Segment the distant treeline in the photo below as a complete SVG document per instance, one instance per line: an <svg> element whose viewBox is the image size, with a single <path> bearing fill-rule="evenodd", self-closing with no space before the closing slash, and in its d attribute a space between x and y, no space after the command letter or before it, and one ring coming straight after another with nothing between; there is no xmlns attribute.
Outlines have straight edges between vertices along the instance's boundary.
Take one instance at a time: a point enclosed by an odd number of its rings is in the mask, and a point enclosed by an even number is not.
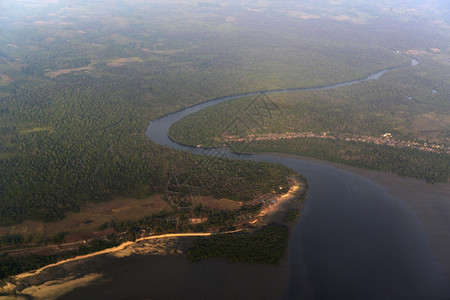
<svg viewBox="0 0 450 300"><path fill-rule="evenodd" d="M288 186L287 177L293 172L283 166L197 156L155 145L143 134L149 118L143 114L138 114L135 107L129 105L135 96L136 85L124 83L113 88L105 80L70 76L63 81L25 86L6 97L0 103L1 118L0 153L0 225L18 223L27 218L50 221L62 218L67 211L79 211L87 201L104 201L119 196L141 198L156 193L163 193L171 176L181 173L189 174L192 183L199 187L201 194L244 201L250 200L258 194L272 191L278 186ZM1 153L10 153L6 157Z"/></svg>
<svg viewBox="0 0 450 300"><path fill-rule="evenodd" d="M9 276L14 275L50 264L65 259L98 251L116 246L125 241L133 241L143 235L154 234L189 232L226 231L237 229L234 226L236 221L240 218L251 219L261 211L261 204L251 205L245 205L239 209L231 211L227 210L213 210L201 205L197 205L183 209L168 211L163 211L159 213L151 215L136 221L112 221L104 224L98 229L112 228L115 233L110 235L106 238L92 240L85 245L80 246L77 250L67 251L61 254L43 255L11 255L7 252L17 247L21 247L43 245L47 243L58 243L63 241L64 233L56 234L53 239L42 240L38 242L30 237L26 237L22 235L9 235L1 237L0 242L0 250L2 250L0 257L0 279ZM206 221L198 224L193 224L188 219L193 217L202 218ZM256 236L261 236L265 232L273 232L271 231L264 231ZM3 249L1 248L9 245L11 248Z"/></svg>
<svg viewBox="0 0 450 300"><path fill-rule="evenodd" d="M255 122L245 111L255 99L247 97L216 105L184 118L170 128L169 134L172 139L188 145L209 144L220 146L226 145L246 151L268 151L292 153L373 169L390 171L400 175L425 179L429 182L449 182L449 155L433 153L406 148L400 148L357 142L347 142L340 140L309 138L301 138L294 140L257 141L242 143L230 143L223 136L228 134L238 137L245 137L251 134L298 132L311 132L318 134L340 135L353 137L370 136L377 138L386 133L391 133L395 140L430 142L450 147L449 140L450 129L448 119L450 112L450 103L447 98L450 93L450 83L445 74L450 69L424 57L418 66L388 72L376 81L369 81L335 89L320 91L309 91L269 95L269 100L277 105L277 109L270 112L265 118L263 124Z"/></svg>

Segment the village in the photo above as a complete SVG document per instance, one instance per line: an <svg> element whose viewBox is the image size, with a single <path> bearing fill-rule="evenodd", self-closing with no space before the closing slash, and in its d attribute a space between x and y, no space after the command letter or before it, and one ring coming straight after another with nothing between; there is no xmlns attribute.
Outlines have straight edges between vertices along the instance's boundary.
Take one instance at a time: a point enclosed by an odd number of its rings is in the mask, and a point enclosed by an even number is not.
<svg viewBox="0 0 450 300"><path fill-rule="evenodd" d="M245 137L240 137L233 135L226 135L222 136L222 140L226 142L247 142L270 140L277 140L301 138L318 138L338 140L353 141L366 143L370 143L389 146L397 148L411 148L423 151L442 154L450 154L450 147L438 144L415 141L406 141L394 139L391 133L385 133L378 137L368 136L352 136L344 134L331 134L328 132L319 133L307 132L290 132L288 133L279 133L257 134L251 134Z"/></svg>

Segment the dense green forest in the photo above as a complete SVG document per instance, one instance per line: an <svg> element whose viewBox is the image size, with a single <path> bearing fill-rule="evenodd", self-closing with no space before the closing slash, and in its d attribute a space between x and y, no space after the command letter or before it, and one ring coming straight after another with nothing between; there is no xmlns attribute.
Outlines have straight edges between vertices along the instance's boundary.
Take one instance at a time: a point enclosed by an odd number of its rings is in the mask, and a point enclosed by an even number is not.
<svg viewBox="0 0 450 300"><path fill-rule="evenodd" d="M414 3L395 5L389 0L373 2L349 1L339 5L334 1L220 1L93 1L75 0L41 1L0 1L0 226L8 226L12 233L1 236L0 278L43 266L65 258L96 251L139 237L143 233L227 231L258 213L261 206L244 203L260 195L287 189L292 171L280 165L197 156L154 144L143 134L150 120L199 102L227 95L264 90L318 86L361 78L381 69L409 65L410 61L396 50L419 59L419 66L386 73L381 79L330 91L304 92L269 96L278 108L262 126L241 126L241 134L305 131L376 135L389 131L399 138L437 141L448 144L449 128L449 9L437 2L424 7ZM234 211L216 210L197 205L188 208L161 212L138 220L110 221L98 229L115 233L106 239L91 240L78 249L58 255L13 255L13 249L64 242L67 227L57 234L17 234L12 229L25 220L55 221L70 212L83 210L88 202L101 202L123 197L136 199L164 193L171 177L178 174L186 174L200 194L242 201L245 205ZM297 139L279 142L267 141L251 145L250 151L268 151L296 153L360 166L393 171L405 176L414 176L434 182L449 178L449 156L354 142L348 143L320 139ZM233 261L275 263L285 252L288 228L272 224L251 235L216 235L209 239L197 239L188 254L193 261L221 256ZM240 99L204 111L183 120L171 129L171 136L186 144L220 143L220 134L252 99ZM293 220L298 213L290 210L285 221ZM193 217L207 220L198 224L188 221Z"/></svg>
<svg viewBox="0 0 450 300"><path fill-rule="evenodd" d="M287 153L313 157L329 161L351 165L364 168L393 172L401 176L420 178L432 183L441 182L447 182L450 177L450 160L449 155L432 153L411 149L398 149L391 147L382 145L368 144L360 142L350 142L336 141L313 138L299 138L297 139L276 141L264 141L253 144L248 147L248 151L259 152L272 152Z"/></svg>
<svg viewBox="0 0 450 300"><path fill-rule="evenodd" d="M286 213L284 218L283 221L283 222L290 223L296 220L300 215L300 211L297 209L289 209Z"/></svg>
<svg viewBox="0 0 450 300"><path fill-rule="evenodd" d="M120 233L127 232L128 240L134 240L144 231L158 234L165 233L190 232L194 232L217 231L221 232L235 230L235 222L243 218L250 220L261 211L261 204L243 205L240 209L234 210L224 210L210 209L201 205L197 205L181 211L173 212L163 212L135 221L111 222L103 224L101 228L113 228L115 232ZM202 218L204 221L200 223L191 223L188 218Z"/></svg>
<svg viewBox="0 0 450 300"><path fill-rule="evenodd" d="M330 90L305 91L266 95L277 107L270 116L264 120L264 124L252 123L245 111L255 97L246 97L205 109L193 115L184 118L170 128L170 136L183 143L193 145L205 143L205 140L211 141L220 140L222 132L232 121L237 116L244 120L245 124L238 133L244 135L265 133L307 132L378 136L390 131L397 139L432 140L450 145L450 103L448 98L450 94L450 80L447 75L450 71L449 67L435 62L428 58L421 57L421 63L413 67L390 71L377 80L363 82Z"/></svg>
<svg viewBox="0 0 450 300"><path fill-rule="evenodd" d="M202 260L220 257L235 262L235 261L249 263L278 263L281 258L284 254L287 245L289 228L283 225L272 224L263 227L253 234L219 234L211 236L207 238L198 238L194 240L187 254L190 259L194 262Z"/></svg>
<svg viewBox="0 0 450 300"><path fill-rule="evenodd" d="M413 67L391 71L375 81L368 81L332 90L306 91L268 95L268 100L276 108L260 122L256 121L246 112L253 102L255 97L246 97L211 107L184 118L170 128L169 133L172 139L188 145L209 144L217 146L227 145L234 149L245 149L245 151L280 152L298 154L368 168L394 172L402 176L408 176L426 179L429 182L447 182L450 177L450 156L445 153L433 153L416 149L398 147L353 141L347 142L343 137L360 137L369 136L378 138L385 133L391 133L396 140L420 143L435 143L448 150L450 146L450 104L449 100L450 90L449 67L438 63L427 57L420 57L421 64ZM343 138L339 139L303 138L280 140L268 140L233 142L226 139L227 135L233 135L237 137L271 133L281 135L293 132L309 132L319 135L325 134ZM240 121L238 128L228 131L234 124L237 117Z"/></svg>
<svg viewBox="0 0 450 300"><path fill-rule="evenodd" d="M322 85L363 77L377 70L410 63L407 59L391 51L433 47L445 49L447 36L440 26L416 21L416 17L396 19L373 8L373 17L365 18L357 27L355 22L330 18L306 19L290 14L296 9L287 11L272 2L272 10L250 1L242 3L232 1L220 7L190 3L129 2L112 4L108 2L62 1L31 5L26 2L0 4L0 224L4 226L32 219L49 221L62 218L69 211L80 211L88 201L106 201L118 196L137 198L163 192L172 173L189 173L202 193L244 201L287 184L288 168L266 164L200 157L155 145L145 137L144 131L150 120L172 111L215 97L249 91ZM438 94L446 88L444 83L436 87ZM394 33L384 34L392 26L398 28ZM211 164L216 176L209 176ZM445 59L445 50L436 59Z"/></svg>

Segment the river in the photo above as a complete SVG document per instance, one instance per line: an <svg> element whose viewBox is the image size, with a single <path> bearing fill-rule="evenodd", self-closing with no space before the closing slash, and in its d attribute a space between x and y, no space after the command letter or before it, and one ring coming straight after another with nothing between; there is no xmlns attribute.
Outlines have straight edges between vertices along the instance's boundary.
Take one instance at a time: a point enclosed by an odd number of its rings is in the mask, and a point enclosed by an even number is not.
<svg viewBox="0 0 450 300"><path fill-rule="evenodd" d="M194 264L182 256L133 255L120 258L109 256L103 256L61 265L57 268L42 272L43 278L54 279L56 274L79 276L102 274L102 280L83 287L74 288L60 299L140 299L144 298L161 299L345 299L450 299L448 276L450 272L450 184L431 185L419 180L399 177L390 173L366 170L291 155L273 154L237 154L224 149L209 149L190 147L171 141L167 134L170 126L183 117L212 105L246 96L258 96L262 92L257 92L218 98L169 114L151 122L146 131L147 136L155 143L201 155L225 156L231 159L240 159L278 163L285 165L308 178L310 189L301 219L295 227L290 238L288 256L277 265L249 265L241 263L230 263L220 259L207 260ZM286 90L265 91L266 94L305 90L331 89L367 80L377 80L388 68L362 79L327 86ZM412 60L411 66L417 65L417 61Z"/></svg>
<svg viewBox="0 0 450 300"><path fill-rule="evenodd" d="M147 136L156 143L177 149L199 154L284 164L308 178L310 184L309 197L301 220L294 230L289 246L289 278L287 287L284 293L284 298L354 298L377 299L385 298L400 299L442 299L450 297L448 281L446 274L434 255L423 223L418 217L416 212L402 199L393 195L391 190L365 177L328 164L297 158L280 155L250 154L240 155L224 149L208 149L185 146L172 141L167 134L170 126L182 118L210 106L246 96L257 96L263 92L256 92L217 98L167 115L151 122L146 131ZM280 93L295 91L332 89L367 80L375 80L391 68L373 74L365 78L327 86L282 90L264 91L265 94ZM417 61L412 59L411 66L417 65ZM406 182L410 179L398 179Z"/></svg>

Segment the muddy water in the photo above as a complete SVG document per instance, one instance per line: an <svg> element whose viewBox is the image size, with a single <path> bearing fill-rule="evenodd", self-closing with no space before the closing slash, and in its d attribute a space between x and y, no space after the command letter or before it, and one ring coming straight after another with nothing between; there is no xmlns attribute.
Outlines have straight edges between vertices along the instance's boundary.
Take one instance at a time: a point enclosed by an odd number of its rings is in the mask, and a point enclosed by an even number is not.
<svg viewBox="0 0 450 300"><path fill-rule="evenodd" d="M306 176L310 183L309 197L302 218L291 236L288 261L278 266L251 266L214 260L193 265L182 258L151 258L144 256L135 256L124 259L105 258L101 268L109 281L99 285L78 289L66 296L71 298L83 295L114 296L127 295L169 298L181 296L185 298L278 298L309 298L324 299L328 298L401 299L445 299L450 297L448 281L444 269L448 270L450 264L446 266L446 253L450 252L449 243L441 240L449 235L447 226L450 215L449 192L445 185L442 193L422 182L423 188L418 188L421 184L412 185L410 180L392 176L384 181L382 173L349 168L345 170L332 165L297 157L263 154L239 155L223 149L210 150L185 146L171 141L167 135L169 127L181 118L203 108L244 96L259 95L258 92L215 99L168 115L152 122L147 129L146 135L156 143L202 155L217 155L237 159L281 163ZM305 88L296 90L331 89L365 80L377 80L387 69L360 80L316 88ZM294 90L278 90L265 93L289 92ZM414 59L411 66L418 64ZM435 219L439 211L442 215Z"/></svg>
<svg viewBox="0 0 450 300"><path fill-rule="evenodd" d="M412 208L401 199L412 197L405 187L394 196L386 187L363 176L328 165L304 159L273 155L238 155L223 149L209 150L181 145L169 139L167 135L169 127L183 117L207 107L243 96L237 95L212 100L164 117L152 122L147 129L147 136L156 143L198 154L225 156L230 158L272 162L284 164L307 177L310 183L310 193L301 222L296 228L291 241L289 258L290 274L288 287L284 293L287 298L309 297L322 298L334 297L395 298L436 298L449 296L448 281L430 246L429 238L422 222ZM366 80L375 80L388 70L384 70L359 80L321 87L304 89L330 89ZM429 202L443 201L428 191L422 191ZM408 186L407 179L397 178L397 186ZM447 230L442 222L434 226L434 230ZM288 92L292 90L278 90L265 93ZM417 65L417 61L412 60L411 66ZM435 251L440 247L436 244Z"/></svg>

